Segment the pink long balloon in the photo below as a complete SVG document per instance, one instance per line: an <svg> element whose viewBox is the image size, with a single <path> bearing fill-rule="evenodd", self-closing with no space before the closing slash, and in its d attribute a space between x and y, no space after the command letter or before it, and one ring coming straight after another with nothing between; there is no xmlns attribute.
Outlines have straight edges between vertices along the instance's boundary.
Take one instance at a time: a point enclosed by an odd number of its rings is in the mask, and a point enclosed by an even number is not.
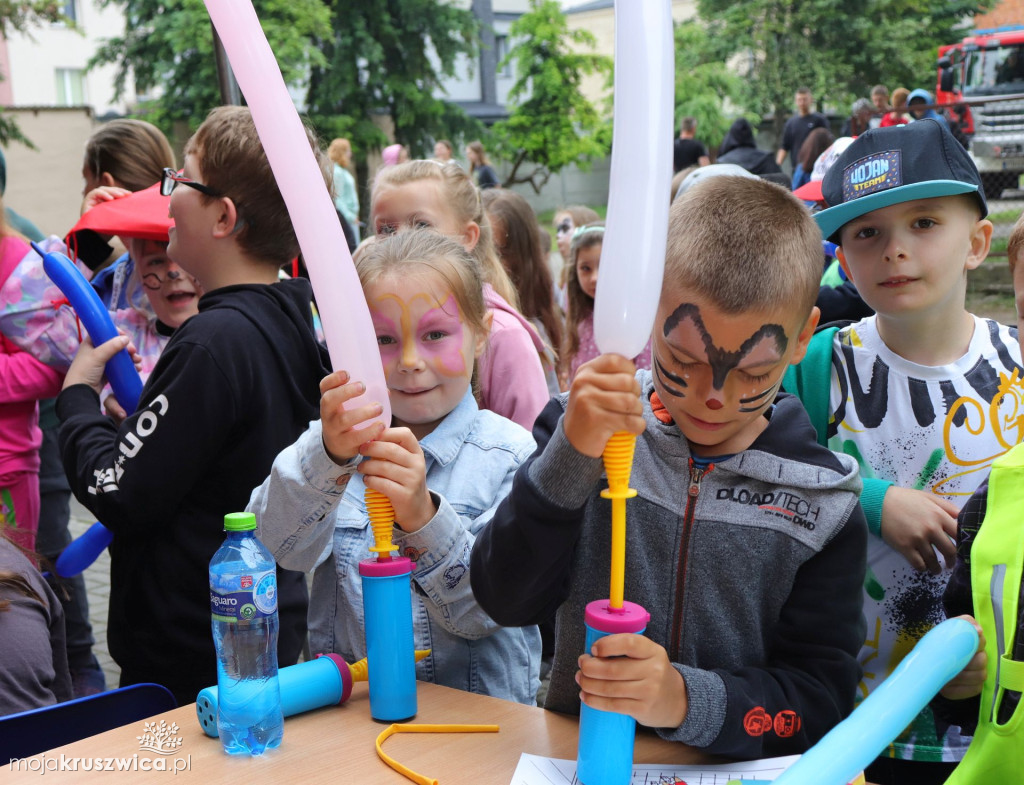
<svg viewBox="0 0 1024 785"><path fill-rule="evenodd" d="M352 259L324 180L278 66L250 0L204 0L251 113L295 229L317 301L333 369L347 371L352 379L366 383L366 392L350 403L353 407L378 401L384 408L379 420L390 426L391 412L375 332Z"/></svg>

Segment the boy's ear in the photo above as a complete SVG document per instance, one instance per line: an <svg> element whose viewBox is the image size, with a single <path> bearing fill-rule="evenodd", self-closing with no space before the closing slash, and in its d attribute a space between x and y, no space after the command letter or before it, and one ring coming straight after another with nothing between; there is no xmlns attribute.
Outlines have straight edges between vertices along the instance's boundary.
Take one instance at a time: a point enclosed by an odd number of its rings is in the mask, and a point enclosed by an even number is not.
<svg viewBox="0 0 1024 785"><path fill-rule="evenodd" d="M811 312L797 337L797 341L795 349L789 361L791 365L796 365L804 358L810 341L817 327L820 317L820 309L815 305L811 310Z"/></svg>
<svg viewBox="0 0 1024 785"><path fill-rule="evenodd" d="M966 262L965 269L970 270L976 269L985 259L990 249L993 227L992 222L986 219L980 219L974 225L971 231L970 242L970 247Z"/></svg>
<svg viewBox="0 0 1024 785"><path fill-rule="evenodd" d="M466 227L462 235L462 244L468 252L472 252L475 248L480 238L480 226L475 222L471 221Z"/></svg>
<svg viewBox="0 0 1024 785"><path fill-rule="evenodd" d="M100 186L105 186L112 187L117 185L112 175L108 172L102 172L102 173L99 179Z"/></svg>
<svg viewBox="0 0 1024 785"><path fill-rule="evenodd" d="M238 216L237 209L232 199L228 197L220 197L214 204L216 211L216 220L212 231L214 239L221 239L230 236L235 232L238 221Z"/></svg>
<svg viewBox="0 0 1024 785"><path fill-rule="evenodd" d="M493 319L493 310L487 310L484 317L483 321L485 328L484 332L476 336L474 357L479 358L483 353L487 347L488 339L491 331Z"/></svg>
<svg viewBox="0 0 1024 785"><path fill-rule="evenodd" d="M853 278L843 250L841 245L836 248L836 257L840 264L842 269L848 280L853 281Z"/></svg>

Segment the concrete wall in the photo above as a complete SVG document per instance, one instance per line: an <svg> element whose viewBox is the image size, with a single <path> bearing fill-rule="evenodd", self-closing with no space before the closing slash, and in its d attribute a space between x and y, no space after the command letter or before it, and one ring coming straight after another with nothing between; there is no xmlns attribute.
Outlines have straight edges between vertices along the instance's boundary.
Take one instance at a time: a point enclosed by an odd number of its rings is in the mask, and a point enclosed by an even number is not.
<svg viewBox="0 0 1024 785"><path fill-rule="evenodd" d="M606 7L582 11L575 11L571 8L565 9L568 25L571 30L582 29L589 31L596 38L596 45L592 52L614 57L614 9L610 3ZM581 90L588 99L596 104L606 98L610 90L605 87L605 76L590 75L584 78L581 84ZM674 22L684 21L696 17L696 0L672 0L671 14ZM584 7L590 4L580 3Z"/></svg>
<svg viewBox="0 0 1024 785"><path fill-rule="evenodd" d="M573 165L552 176L539 195L535 193L529 184L519 185L512 188L526 199L537 213L567 205L581 204L593 207L607 204L610 169L610 157L596 162L589 172L583 172ZM499 162L496 166L501 179L509 173L510 167Z"/></svg>
<svg viewBox="0 0 1024 785"><path fill-rule="evenodd" d="M119 8L112 5L102 9L96 0L76 0L77 27L72 29L62 24L55 24L33 29L27 34L12 33L2 45L6 46L6 71L4 76L10 92L0 95L4 104L16 106L54 106L58 104L57 69L70 69L83 71L87 62L95 53L103 39L121 34L124 28L124 18ZM92 107L97 117L112 112L123 114L136 99L131 80L126 85L126 94L115 102L113 81L116 67L108 64L83 75L85 89L82 103Z"/></svg>
<svg viewBox="0 0 1024 785"><path fill-rule="evenodd" d="M5 110L5 114L18 122L24 134L37 146L38 150L31 150L20 144L13 144L4 149L7 167L7 183L3 203L35 223L46 234L64 235L79 218L83 185L82 170L85 145L97 124L87 108L49 108Z"/></svg>

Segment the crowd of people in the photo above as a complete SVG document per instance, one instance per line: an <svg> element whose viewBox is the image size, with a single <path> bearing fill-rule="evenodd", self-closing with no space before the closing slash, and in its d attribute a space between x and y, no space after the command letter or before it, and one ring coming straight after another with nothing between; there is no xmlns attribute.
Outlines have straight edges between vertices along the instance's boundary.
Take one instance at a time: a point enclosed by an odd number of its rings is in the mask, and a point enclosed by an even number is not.
<svg viewBox="0 0 1024 785"><path fill-rule="evenodd" d="M1008 425L1022 366L1019 328L972 315L965 308L966 275L987 257L993 232L979 174L948 126L911 92L903 104L877 89L855 108L840 140L801 89L777 153L758 150L748 120L735 120L713 164L688 117L677 142L664 280L650 341L636 358L599 353L593 317L606 225L589 206L556 209L549 234L523 195L502 187L479 141L466 145L467 171L453 159L453 144L438 139L432 159L413 160L399 144L383 151L362 220L349 140L309 141L348 238L377 341L393 418L380 424L381 401L352 406L366 382L330 365L316 315L333 303L298 273L300 249L250 113L240 106L214 109L187 143L180 169L160 131L140 121L113 121L95 134L84 160L83 227L44 242L71 255L92 280L123 334L98 346L79 335L18 228L0 226L0 504L0 715L101 691L82 584L47 583L39 572L66 546L69 492L112 531L107 639L123 685L157 681L186 704L217 678L206 573L228 513L249 509L278 564L281 667L297 663L304 648L354 661L366 656L359 563L374 542L363 491L382 492L394 507L393 544L411 560L415 648L432 650L415 668L421 680L577 714L581 705L628 714L660 736L730 758L748 759L805 752L879 686L926 631L950 613L972 614L968 564L989 465L1023 436ZM979 715L977 697L994 672L982 641L977 654L867 771L872 783L941 783L964 755ZM611 635L584 652L583 610L609 587L609 511L601 455L611 434L624 431L637 436L625 566L627 598L651 613L644 636ZM105 363L126 349L146 377L136 408L118 400L106 384ZM1009 243L1019 303L1024 301L1024 218ZM38 401L56 397L50 425L42 431ZM967 500L973 517L958 542L958 515ZM915 123L885 122L904 110Z"/></svg>

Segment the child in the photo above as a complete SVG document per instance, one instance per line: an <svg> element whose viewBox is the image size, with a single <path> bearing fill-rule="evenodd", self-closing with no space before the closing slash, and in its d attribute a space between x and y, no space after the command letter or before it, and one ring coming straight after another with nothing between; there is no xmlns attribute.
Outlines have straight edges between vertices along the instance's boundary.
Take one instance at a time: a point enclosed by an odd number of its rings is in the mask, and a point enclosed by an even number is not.
<svg viewBox="0 0 1024 785"><path fill-rule="evenodd" d="M576 228L591 223L599 221L599 215L591 208L579 205L576 205L558 209L553 216L553 226L555 233L555 239L562 262L557 281L556 301L563 312L567 312L566 283L571 262L570 259L571 241Z"/></svg>
<svg viewBox="0 0 1024 785"><path fill-rule="evenodd" d="M174 330L198 312L198 301L203 291L195 279L167 257L169 220L166 216L170 199L160 197L154 189L124 195L96 206L87 215L90 226L100 226L114 235L129 249L132 262L127 266L128 276L119 286L120 295L114 300L129 303L126 307L109 311L112 321L135 345L143 361L139 371L143 381L148 378ZM82 328L70 306L54 308L64 295L46 276L41 258L33 250L27 250L8 282L0 288L0 329L21 348L62 373L66 372L79 346ZM67 253L70 249L54 237L40 243L45 251ZM121 413L121 407L106 388L101 394L104 404ZM73 244L74 229L68 239Z"/></svg>
<svg viewBox="0 0 1024 785"><path fill-rule="evenodd" d="M260 537L282 565L305 572L315 567L325 551L333 554L316 568L311 599L311 642L313 651L338 653L350 662L365 657L362 591L357 566L375 542L363 499L365 486L386 494L395 508L394 542L415 564L411 585L416 649L432 649L432 655L417 665L418 678L456 688L535 705L541 643L537 627L499 628L475 603L466 574L472 541L488 523L498 502L508 493L515 471L535 447L532 438L520 426L476 406L470 385L475 363L487 341L489 315L482 297L480 274L474 259L456 242L430 231L415 231L377 240L357 254L357 268L376 329L396 427L353 430L352 426L381 412L378 404L348 411L341 406L363 388L341 371L322 381L321 418L275 460L271 475L253 494L249 507L258 516Z"/></svg>
<svg viewBox="0 0 1024 785"><path fill-rule="evenodd" d="M0 518L0 526L6 520L14 540L25 549L34 551L40 511L39 469L40 465L39 449L42 441L37 400L54 397L60 389L63 375L22 350L10 339L7 327L0 334L0 501L5 509L5 515ZM20 262L32 250L25 241L6 227L0 204L0 290L9 282L18 285L14 273Z"/></svg>
<svg viewBox="0 0 1024 785"><path fill-rule="evenodd" d="M972 565L972 548L989 508L989 481L987 477L960 511L958 518L957 560L943 597L946 613L951 617L959 615L974 616L975 600L972 584L972 572L980 567ZM943 690L943 696L953 701L938 705L937 709L944 708L973 735L979 718L979 695L990 672L999 673L1002 662L994 663L990 671L985 651L985 637L983 633L978 653L965 670ZM1008 242L1007 253L1017 301L1017 339L1024 351L1024 216L1015 223ZM997 654L1019 663L1024 661L1024 586L1022 586L1017 603L1018 615L1016 626L998 631L989 629L990 642L999 647ZM1013 720L1014 712L1020 712L1021 690L1006 689L998 697L998 707L985 716L989 724L997 723L1003 727L1000 732L989 736L1004 737L1006 750L1014 742L1008 728L1016 727L1018 735L1023 725ZM1020 402L1024 395L1024 381L1018 376L1005 380L1006 392ZM986 754L991 755L993 747L998 755L998 742L990 738L985 745ZM1017 433L1018 442L1024 442L1024 433ZM1007 550L1006 556L1011 559L1014 552ZM968 773L978 773L957 771L957 777ZM995 607L993 616L998 616L1000 611ZM1006 597L1003 602L1008 604L1012 598Z"/></svg>
<svg viewBox="0 0 1024 785"><path fill-rule="evenodd" d="M327 373L326 352L315 342L310 311L311 288L304 278L278 282L278 269L297 254L299 246L248 108L222 107L214 109L186 145L183 173L165 172L165 192L171 192L169 257L197 279L204 290L199 313L176 330L144 388L137 411L118 427L97 412L104 362L128 342L123 336L95 348L85 341L70 368L57 404L63 460L76 496L113 532L108 635L111 655L121 667L121 685L152 681L168 686L180 704L194 701L197 691L216 682L216 662L209 617L208 562L223 539L223 515L244 508L252 489L266 477L275 455L294 440L316 415L320 380ZM302 574L279 574L280 665L295 664L305 636L306 592Z"/></svg>
<svg viewBox="0 0 1024 785"><path fill-rule="evenodd" d="M599 350L594 339L594 300L597 288L598 274L605 227L602 222L583 226L575 230L571 246L567 290L568 308L566 320L565 343L562 360L567 386L572 381L581 365L598 356ZM651 345L649 340L641 353L632 359L638 370L649 370L651 366Z"/></svg>
<svg viewBox="0 0 1024 785"><path fill-rule="evenodd" d="M164 167L175 167L174 154L168 141L160 130L148 122L132 119L117 119L103 124L87 141L82 169L83 185L83 214L99 203L148 188L159 181ZM121 288L131 272L132 261L129 255L117 253L121 248L109 245L110 235L87 230L76 235L75 255L96 273L91 282L105 304L113 310L128 307L129 303L123 299Z"/></svg>
<svg viewBox="0 0 1024 785"><path fill-rule="evenodd" d="M532 326L517 310L516 292L494 249L490 224L484 213L479 192L467 174L455 164L441 165L431 161L412 161L382 170L378 175L371 196L371 223L377 235L387 235L413 228L432 228L459 241L479 262L483 276L485 301L493 316L487 348L480 361L479 374L480 405L512 420L529 430L549 397L540 357L544 349L543 341Z"/></svg>
<svg viewBox="0 0 1024 785"><path fill-rule="evenodd" d="M495 171L491 165L482 142L477 140L469 143L466 149L466 157L470 164L470 176L475 174L478 187L483 190L500 187L500 182Z"/></svg>
<svg viewBox="0 0 1024 785"><path fill-rule="evenodd" d="M544 345L541 360L550 395L561 393L557 378L558 359L556 349L562 345L563 324L562 315L555 302L552 277L536 216L529 204L519 193L506 189L491 189L482 192L481 196L495 240L495 246L504 267L517 291L522 313L539 333Z"/></svg>
<svg viewBox="0 0 1024 785"><path fill-rule="evenodd" d="M664 737L735 759L803 752L850 711L859 674L855 655L863 636L860 595L866 532L857 499L860 483L855 462L818 446L799 400L777 393L784 368L801 359L818 317L813 307L820 274L820 236L804 206L784 190L759 179L721 176L692 187L671 209L664 283L652 335L653 374L616 355L602 355L581 367L568 394L550 402L534 427L539 450L520 468L510 493L474 546L470 573L476 600L499 624L529 624L557 610L556 647L546 708L576 714L581 696L588 706L630 715ZM613 431L638 433L631 483L639 495L628 502L625 597L652 614L644 636L611 635L584 653L584 605L609 595L610 502L602 498L602 450Z"/></svg>
<svg viewBox="0 0 1024 785"><path fill-rule="evenodd" d="M569 261L571 241L576 228L599 221L600 217L593 209L582 205L574 205L558 209L553 216L553 226L555 231L556 243L565 264Z"/></svg>
<svg viewBox="0 0 1024 785"><path fill-rule="evenodd" d="M857 458L864 481L863 504L870 531L864 605L868 633L859 657L865 671L860 690L862 699L884 680L927 630L944 618L941 599L948 577L938 558L953 565L956 512L978 484L991 461L1021 438L998 379L1020 370L1020 346L1010 329L965 311L966 273L986 259L992 233L978 171L944 124L925 119L909 125L875 129L862 134L840 156L822 180L827 209L815 214L824 237L840 245L836 256L875 316L838 329L832 328L815 336L804 362L787 377L786 386L803 397L822 444ZM945 724L926 709L867 773L868 780L885 784L915 776L922 782L943 782L970 743L958 727Z"/></svg>
<svg viewBox="0 0 1024 785"><path fill-rule="evenodd" d="M55 594L43 579L38 570L15 544L7 538L3 516L0 512L0 716L34 709L68 700L73 697L66 653L63 609Z"/></svg>

